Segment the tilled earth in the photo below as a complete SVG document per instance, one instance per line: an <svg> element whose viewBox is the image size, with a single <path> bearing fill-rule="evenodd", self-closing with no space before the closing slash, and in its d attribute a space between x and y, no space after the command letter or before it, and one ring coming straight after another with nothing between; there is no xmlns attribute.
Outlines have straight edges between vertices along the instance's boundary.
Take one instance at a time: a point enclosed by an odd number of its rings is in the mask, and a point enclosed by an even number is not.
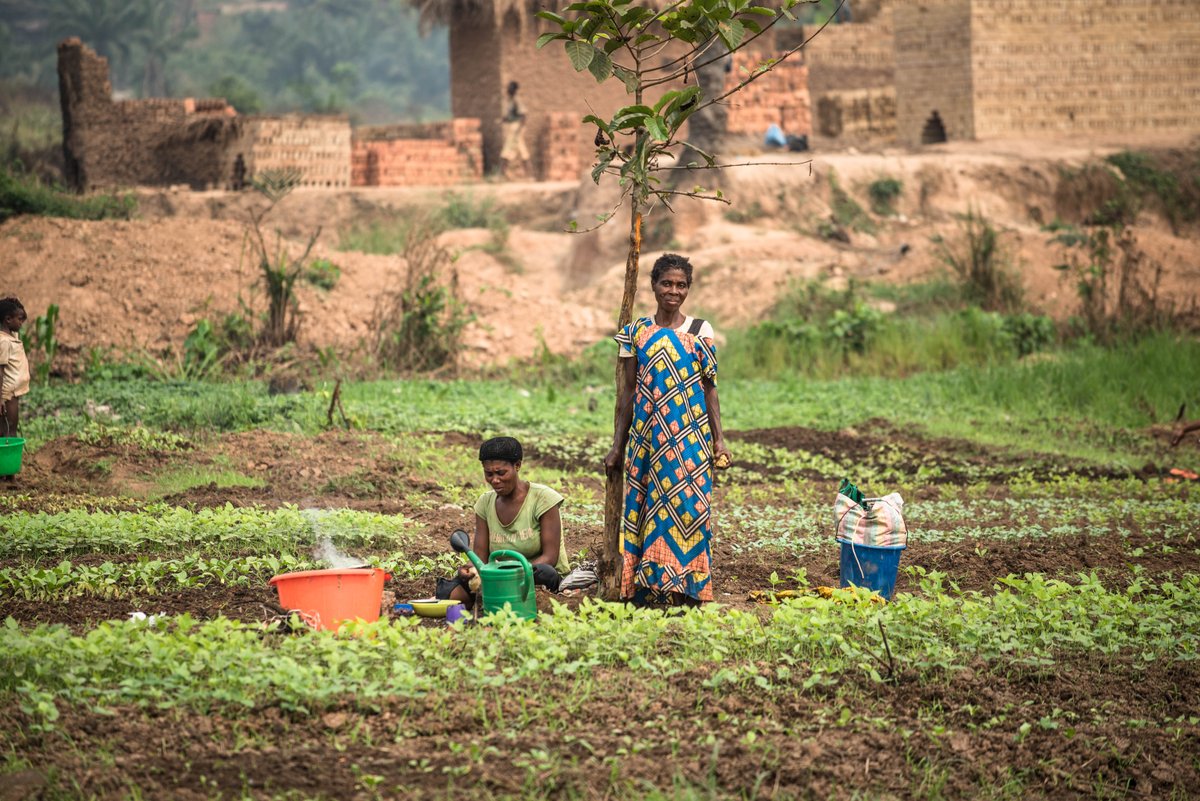
<svg viewBox="0 0 1200 801"><path fill-rule="evenodd" d="M450 788L475 787L480 797L613 798L671 791L681 776L690 782L679 797L760 798L1200 797L1200 731L1194 723L1168 728L1162 720L1186 720L1200 709L1200 667L1196 662L1142 662L1122 656L1091 659L1065 655L1053 668L1015 666L1002 675L982 663L964 671L919 677L900 663L893 679L880 685L858 674L838 676L838 688L801 688L804 669L765 696L706 688L700 671L664 683L635 673L608 671L590 677L592 700L584 709L572 704L577 678L549 678L544 686L495 688L488 709L463 708L456 698L438 694L358 705L350 698L339 708L307 717L272 707L239 713L120 709L108 715L65 709L54 733L37 733L18 709L0 711L0 727L21 734L19 764L11 762L0 799L45 797L262 798L458 797ZM264 483L252 488L196 487L161 499L182 506L306 504L401 514L420 523L413 556L443 554L448 532L471 524L470 511L450 502L446 488L407 460L403 445L368 433L331 433L309 438L258 431L224 436L180 455L93 448L68 437L32 453L21 476L19 507L34 511L65 507L137 508L156 474L180 462L232 464ZM1155 582L1200 570L1196 549L1156 549L1154 532L1125 519L1123 536L1096 535L1081 510L1078 533L1030 542L984 536L961 542L913 541L901 564L944 573L946 584L990 594L1001 577L1033 572L1069 579L1092 570L1109 587L1124 587L1136 572ZM945 487L970 481L992 497L1005 497L1010 475L1064 475L1073 469L1050 458L1022 459L963 442L791 428L731 434L734 451L739 442L817 454L841 462L868 462L887 437L890 463L899 471L935 468L938 478L916 496L941 497ZM751 547L755 534L720 512L732 491L770 493L782 478L777 465L751 463L717 492L713 574L719 602L770 614L747 596L803 569L812 585L838 585L837 548L794 554L775 547ZM144 612L267 621L281 613L268 586L216 586L109 598L86 596L48 604L0 594L0 615L26 625L58 623L82 633L102 621ZM571 549L600 553L602 533L597 524L578 524L569 531ZM429 595L433 577L393 581L388 590L398 599ZM564 493L601 490L599 477L584 469L565 482ZM568 469L570 460L533 453L527 471L536 480L538 466ZM512 727L498 729L484 721L512 709L527 710ZM94 553L72 559L88 564L135 559L129 554ZM1161 485L1164 496L1189 498L1190 484ZM919 593L917 581L902 571L896 589ZM446 435L447 448L477 445L470 437ZM1069 738L1060 728L1026 724L1071 719ZM1131 478L1159 483L1158 468L1148 468ZM839 477L801 474L823 489ZM551 597L539 592L539 606L548 611Z"/></svg>

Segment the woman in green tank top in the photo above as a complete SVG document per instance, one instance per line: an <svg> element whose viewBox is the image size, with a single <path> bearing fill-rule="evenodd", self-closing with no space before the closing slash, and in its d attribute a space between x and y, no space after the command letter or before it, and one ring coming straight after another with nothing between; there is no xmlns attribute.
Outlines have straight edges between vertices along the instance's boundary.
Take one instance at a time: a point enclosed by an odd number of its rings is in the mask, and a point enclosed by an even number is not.
<svg viewBox="0 0 1200 801"><path fill-rule="evenodd" d="M511 550L520 553L532 563L535 584L557 591L562 578L570 569L563 540L560 507L565 498L551 487L522 480L519 473L523 456L519 441L511 437L495 437L483 443L479 454L485 480L493 488L482 495L475 505L476 523L472 549L485 563L494 550ZM459 585L451 591L449 598L469 603L474 602L468 587L470 568L464 567L458 572Z"/></svg>

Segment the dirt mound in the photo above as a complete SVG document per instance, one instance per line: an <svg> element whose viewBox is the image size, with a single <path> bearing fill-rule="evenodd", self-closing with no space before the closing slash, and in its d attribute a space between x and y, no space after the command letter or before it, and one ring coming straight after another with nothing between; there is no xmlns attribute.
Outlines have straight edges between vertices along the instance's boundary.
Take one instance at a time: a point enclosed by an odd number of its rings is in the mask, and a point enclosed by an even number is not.
<svg viewBox="0 0 1200 801"><path fill-rule="evenodd" d="M958 216L972 208L993 223L1034 307L1057 317L1071 315L1078 305L1073 288L1056 268L1066 257L1042 227L1060 216L1084 215L1080 186L1059 189L1062 176L1113 151L1039 142L1036 149L1003 143L957 143L910 152L820 154L813 161L792 154L792 167L749 167L728 173L724 192L734 205L688 200L648 215L641 285L652 262L664 249L687 253L699 269L689 311L711 319L719 330L760 320L794 280L913 282L946 271L933 237L956 244L963 237ZM34 316L54 302L61 308L59 336L67 358L84 356L90 348L180 349L194 322L236 311L255 317L266 308L246 241L245 213L255 196L245 193L152 193L142 196L144 220L99 222L22 218L0 225L0 241L8 258L0 293L20 295ZM608 189L554 185L488 185L455 189L456 195L484 198L503 208L511 227L506 240L482 229L444 233L441 242L457 256L453 267L461 296L475 319L465 330L464 366L499 365L544 351L572 354L608 336L620 300L628 229L623 214L589 235L563 233L570 219L591 226L595 214L611 212L616 194ZM374 345L379 298L399 287L406 268L403 258L337 251L338 232L365 219L402 221L415 209L446 203L446 196L424 190L299 191L278 206L267 224L283 231L284 246L298 253L308 231L324 226L313 256L331 260L342 272L332 291L300 284L301 343L344 353ZM1150 262L1163 264L1159 296L1183 307L1194 298L1200 278L1200 238L1174 229L1154 211L1142 211L1135 222L1139 245ZM886 177L903 187L890 216L875 214L840 228L848 242L828 238L834 212L833 186L863 208L870 208L871 185ZM639 292L639 312L650 310L650 292Z"/></svg>

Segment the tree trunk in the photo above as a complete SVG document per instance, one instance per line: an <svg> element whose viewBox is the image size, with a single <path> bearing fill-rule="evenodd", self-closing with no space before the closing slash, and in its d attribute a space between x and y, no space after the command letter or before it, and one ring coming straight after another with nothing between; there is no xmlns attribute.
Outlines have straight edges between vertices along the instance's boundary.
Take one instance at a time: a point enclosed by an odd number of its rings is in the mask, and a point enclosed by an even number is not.
<svg viewBox="0 0 1200 801"><path fill-rule="evenodd" d="M623 564L621 534L621 523L623 515L623 469L606 476L604 519L605 524L603 554L600 562L601 588L601 598L613 601L619 600ZM629 246L626 268L623 297L618 320L618 329L631 323L633 305L636 293L640 252L642 241L641 229L642 217L639 205L635 199L631 211ZM619 415L621 387L624 380L624 367L622 359L618 356L615 374L616 399L614 411L614 435Z"/></svg>

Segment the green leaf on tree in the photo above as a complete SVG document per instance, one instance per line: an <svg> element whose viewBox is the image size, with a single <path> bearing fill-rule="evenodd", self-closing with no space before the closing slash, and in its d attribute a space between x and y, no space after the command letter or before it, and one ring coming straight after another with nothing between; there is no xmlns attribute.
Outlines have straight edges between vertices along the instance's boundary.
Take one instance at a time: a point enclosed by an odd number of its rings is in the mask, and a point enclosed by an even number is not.
<svg viewBox="0 0 1200 801"><path fill-rule="evenodd" d="M565 42L565 48L572 65L577 72L587 69L597 51L590 43L576 40Z"/></svg>
<svg viewBox="0 0 1200 801"><path fill-rule="evenodd" d="M656 116L647 116L644 123L646 130L655 141L664 142L668 140L669 136L666 125L661 119Z"/></svg>
<svg viewBox="0 0 1200 801"><path fill-rule="evenodd" d="M598 49L594 49L593 57L587 67L599 84L607 79L613 74L613 65L611 60L606 53Z"/></svg>

